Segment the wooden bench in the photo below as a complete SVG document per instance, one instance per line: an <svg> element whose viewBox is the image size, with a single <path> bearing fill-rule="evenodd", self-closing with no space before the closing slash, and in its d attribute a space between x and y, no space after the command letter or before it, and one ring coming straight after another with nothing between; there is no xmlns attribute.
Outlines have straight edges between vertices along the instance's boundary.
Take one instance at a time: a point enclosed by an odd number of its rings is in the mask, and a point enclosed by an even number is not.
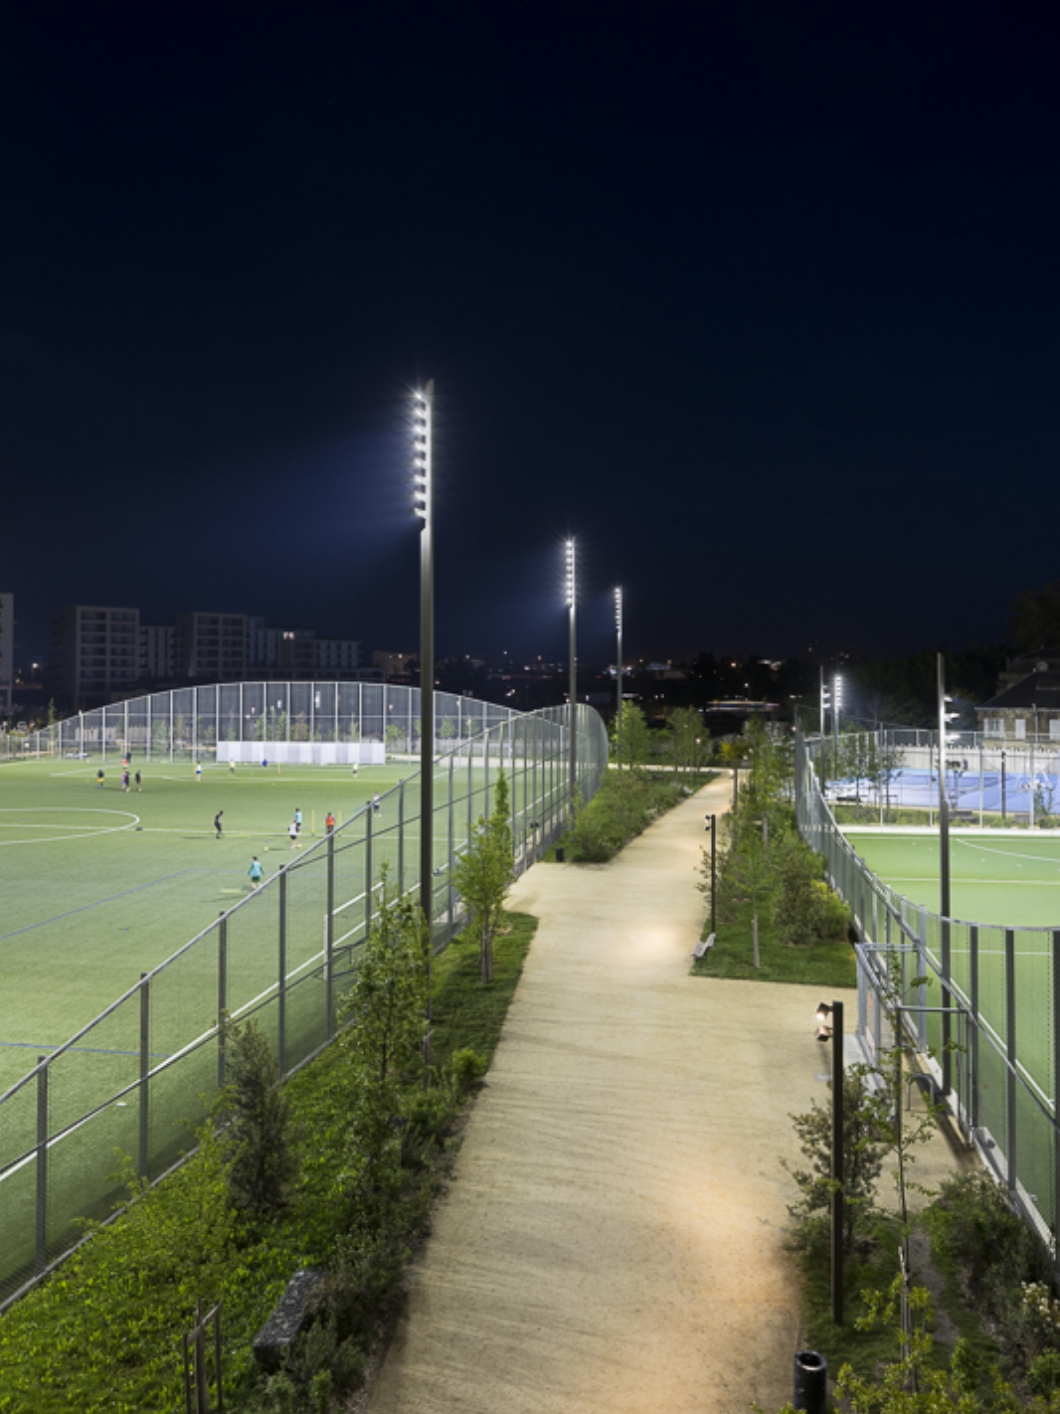
<svg viewBox="0 0 1060 1414"><path fill-rule="evenodd" d="M711 933L706 939L702 939L695 944L693 951L691 955L694 959L698 960L704 957L715 942L715 934Z"/></svg>

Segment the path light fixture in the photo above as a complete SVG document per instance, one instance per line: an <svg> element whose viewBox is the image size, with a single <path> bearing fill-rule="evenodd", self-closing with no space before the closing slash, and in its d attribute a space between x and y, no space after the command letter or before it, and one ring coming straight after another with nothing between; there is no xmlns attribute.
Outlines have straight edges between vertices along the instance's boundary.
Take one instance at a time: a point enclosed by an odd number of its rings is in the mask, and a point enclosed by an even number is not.
<svg viewBox="0 0 1060 1414"><path fill-rule="evenodd" d="M843 1112L844 1074L843 1059L844 1037L844 1010L842 1001L834 1001L830 1006L822 1001L816 1011L816 1041L832 1043L832 1118L831 1177L833 1184L831 1196L831 1294L833 1323L838 1326L843 1324L843 1221L844 1217L843 1170Z"/></svg>
<svg viewBox="0 0 1060 1414"><path fill-rule="evenodd" d="M420 902L428 928L428 1022L432 1014L430 979L431 938L433 919L433 771L434 749L434 602L433 543L433 418L434 382L429 380L424 391L413 393L413 510L421 522L420 537L420 813Z"/></svg>

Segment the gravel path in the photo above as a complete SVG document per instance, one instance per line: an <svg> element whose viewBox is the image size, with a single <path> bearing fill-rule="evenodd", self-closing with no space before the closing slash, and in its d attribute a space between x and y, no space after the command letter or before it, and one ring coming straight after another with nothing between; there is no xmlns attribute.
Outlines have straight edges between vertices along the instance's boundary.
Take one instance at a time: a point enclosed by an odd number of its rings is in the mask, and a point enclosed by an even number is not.
<svg viewBox="0 0 1060 1414"><path fill-rule="evenodd" d="M408 1308L367 1403L371 1414L676 1414L688 1411L748 1411L752 1399L773 1410L791 1396L792 1357L800 1342L799 1294L783 1238L792 1186L777 1160L797 1156L788 1115L824 1095L824 1050L812 1040L817 993L807 988L692 978L688 959L704 916L696 886L705 810L725 810L731 788L724 778L664 817L608 866L536 865L513 889L513 906L540 918L539 930L432 1236L413 1274Z"/></svg>

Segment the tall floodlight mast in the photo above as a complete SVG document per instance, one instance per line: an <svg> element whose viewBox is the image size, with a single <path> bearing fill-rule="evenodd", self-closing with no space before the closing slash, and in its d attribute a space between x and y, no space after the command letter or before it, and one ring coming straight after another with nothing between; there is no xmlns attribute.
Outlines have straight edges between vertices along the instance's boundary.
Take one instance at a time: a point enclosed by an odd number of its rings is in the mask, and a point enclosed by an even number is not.
<svg viewBox="0 0 1060 1414"><path fill-rule="evenodd" d="M614 589L615 609L615 619L617 642L616 668L617 690L616 746L618 770L621 771L622 761L622 737L623 677L623 607L621 586Z"/></svg>
<svg viewBox="0 0 1060 1414"><path fill-rule="evenodd" d="M434 721L433 495L432 460L434 383L429 380L424 391L413 394L413 472L415 513L421 520L420 543L420 689L421 695L420 744L420 902L430 931L433 921L433 767L435 738Z"/></svg>
<svg viewBox="0 0 1060 1414"><path fill-rule="evenodd" d="M576 740L577 674L576 641L576 577L575 540L571 538L566 541L566 600L569 611L570 704L570 788L571 810L573 808L576 785L577 755Z"/></svg>
<svg viewBox="0 0 1060 1414"><path fill-rule="evenodd" d="M949 806L945 783L948 745L956 745L960 739L949 732L949 724L960 715L946 709L952 698L945 693L945 657L940 651L937 655L938 764L940 915L940 957L942 972L941 1004L943 1009L941 1061L944 1094L949 1091L951 1079L950 1030L950 1011L951 997L949 987L951 968L951 886L950 869Z"/></svg>

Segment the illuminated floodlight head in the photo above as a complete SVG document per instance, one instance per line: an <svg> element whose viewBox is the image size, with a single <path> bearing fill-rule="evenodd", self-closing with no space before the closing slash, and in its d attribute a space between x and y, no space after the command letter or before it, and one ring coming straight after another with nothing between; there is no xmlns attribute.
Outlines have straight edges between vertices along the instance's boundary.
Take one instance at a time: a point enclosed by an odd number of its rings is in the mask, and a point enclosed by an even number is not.
<svg viewBox="0 0 1060 1414"><path fill-rule="evenodd" d="M622 591L621 587L616 587L614 591L616 629L621 632L623 624L623 614Z"/></svg>
<svg viewBox="0 0 1060 1414"><path fill-rule="evenodd" d="M566 568L565 581L565 601L568 608L574 608L576 597L575 556L575 542L573 538L569 538L565 544L565 564Z"/></svg>
<svg viewBox="0 0 1060 1414"><path fill-rule="evenodd" d="M840 674L836 674L834 678L834 698L836 709L840 708L843 704L843 680Z"/></svg>
<svg viewBox="0 0 1060 1414"><path fill-rule="evenodd" d="M432 467L432 403L429 384L427 393L416 391L412 394L413 486L413 498L414 512L426 526L430 519L432 499L431 471Z"/></svg>

